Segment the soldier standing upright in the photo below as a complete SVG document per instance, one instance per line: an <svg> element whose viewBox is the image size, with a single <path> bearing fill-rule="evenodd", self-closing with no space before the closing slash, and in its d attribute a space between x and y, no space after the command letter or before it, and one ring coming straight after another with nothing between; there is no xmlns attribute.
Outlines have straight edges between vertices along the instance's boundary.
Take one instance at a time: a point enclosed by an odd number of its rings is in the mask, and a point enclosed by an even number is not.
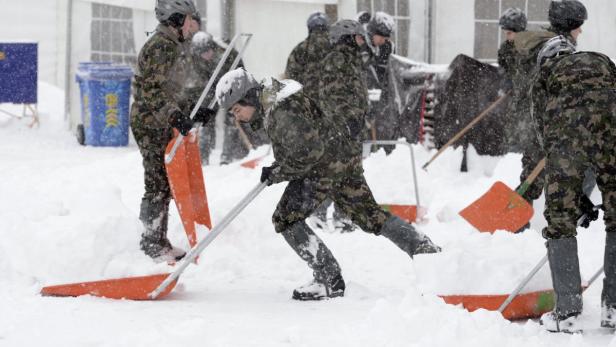
<svg viewBox="0 0 616 347"><path fill-rule="evenodd" d="M396 140L398 133L398 122L397 115L394 111L390 102L389 89L389 60L391 55L395 49L394 43L390 40L394 31L395 21L390 15L384 12L376 12L371 18L366 26L367 34L367 41L364 47L364 61L367 71L367 86L369 90L377 92L371 94L369 101L369 108L366 119L366 126L371 135L365 137L374 140ZM383 146L388 155L394 148L394 146Z"/></svg>
<svg viewBox="0 0 616 347"><path fill-rule="evenodd" d="M603 200L605 226L607 231L604 258L605 279L601 299L602 308L601 327L616 328L616 154L613 147L616 142L616 66L606 55L592 52L575 52L575 44L563 35L549 40L539 53L538 60L539 71L532 89L533 103L538 111L534 114L546 158L546 206L544 214L548 224L543 230L543 235L547 240L548 257L556 299L554 310L542 316L541 323L549 331L578 332L581 328L578 318L582 311L582 287L577 250L576 227L578 219L590 211L580 201L585 195L582 189L585 172L589 169L595 172ZM581 31L577 22L578 28L571 33L574 39Z"/></svg>
<svg viewBox="0 0 616 347"><path fill-rule="evenodd" d="M577 0L560 0L550 2L548 17L551 26L545 31L533 31L519 32L514 39L516 49L519 54L518 70L521 75L520 82L528 94L532 85L532 81L537 71L537 56L544 44L550 39L559 35L565 36L571 43L576 44L578 32L573 37L572 32L580 27L587 18L586 9L582 3ZM529 136L529 143L523 148L522 167L522 172L520 176L521 185L544 156L544 154L536 136ZM531 203L541 196L544 185L544 175L542 172L524 194L524 198ZM518 111L530 114L531 107Z"/></svg>
<svg viewBox="0 0 616 347"><path fill-rule="evenodd" d="M530 116L530 100L525 83L525 71L520 71L518 63L519 55L515 48L514 41L517 34L526 30L527 22L526 16L522 10L518 8L510 8L504 11L499 21L499 24L505 36L505 40L501 45L498 51L498 63L505 78L505 86L501 89L512 92L507 106L507 124L505 124L505 131L507 146L510 151L517 152L523 152L523 148L530 143L536 143L529 138L536 136L533 128Z"/></svg>
<svg viewBox="0 0 616 347"><path fill-rule="evenodd" d="M287 64L285 71L285 77L297 81L303 85L303 91L307 96L317 100L319 94L318 89L319 77L322 72L324 58L332 49L329 39L328 26L328 18L323 12L315 12L309 16L307 21L308 37L294 48L288 57Z"/></svg>
<svg viewBox="0 0 616 347"><path fill-rule="evenodd" d="M304 222L326 198L331 199L366 232L385 236L410 256L421 253L434 253L441 250L428 237L417 231L409 224L381 209L375 200L365 180L361 163L361 157L356 155L357 145L350 135L349 128L345 123L324 114L313 99L305 96L298 83L288 80L281 82L272 79L266 83L259 83L243 69L236 69L222 77L216 89L216 95L222 108L231 110L237 120L248 123L255 128L264 128L271 141L275 159L273 165L262 169L261 181L270 184L289 181L272 218L276 232L280 233L299 256L313 271L314 279L309 283L294 290L293 298L297 300L317 300L344 295L345 285L339 264L324 243Z"/></svg>
<svg viewBox="0 0 616 347"><path fill-rule="evenodd" d="M145 44L139 53L133 84L133 93L134 101L131 108L131 128L143 159L145 192L140 206L140 218L145 228L140 243L141 249L156 261L172 261L181 259L185 254L183 250L173 247L167 238L168 212L171 194L164 163L164 157L166 146L173 136L172 127L187 136L195 121L205 123L212 116L213 112L205 108L200 109L192 121L189 116L194 100L187 99L185 93L187 56L183 50L186 46L184 42L191 39L198 27L193 17L198 15L192 0L156 0L155 11L159 23L154 34Z"/></svg>

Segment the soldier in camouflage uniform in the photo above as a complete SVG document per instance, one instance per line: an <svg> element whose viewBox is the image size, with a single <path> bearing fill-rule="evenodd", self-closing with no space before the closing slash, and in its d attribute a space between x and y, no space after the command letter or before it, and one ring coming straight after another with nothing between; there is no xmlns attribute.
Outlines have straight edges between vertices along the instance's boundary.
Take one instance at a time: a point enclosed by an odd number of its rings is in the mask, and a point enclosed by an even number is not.
<svg viewBox="0 0 616 347"><path fill-rule="evenodd" d="M227 47L223 42L218 42L211 34L201 31L193 36L191 50L193 58L195 73L190 77L193 81L192 86L189 91L192 98L198 98L214 72ZM208 164L210 155L215 146L216 136L216 126L215 122L210 122L206 125L201 127L199 136L200 151L203 163ZM237 133L237 129L225 129L228 127L234 127L233 123L228 123L228 117L225 117L224 129L224 133L232 137L228 139L223 136L226 147L224 152L225 156L234 157L228 153L236 152L235 147L240 147L239 151L244 152L248 152L239 141ZM228 71L236 58L238 54L234 49L230 53L213 85L214 87L222 74ZM214 97L214 88L212 88L205 99L208 104ZM243 63L240 61L238 66L242 67ZM242 158L245 154L238 156Z"/></svg>
<svg viewBox="0 0 616 347"><path fill-rule="evenodd" d="M429 238L418 232L409 224L381 209L375 200L364 178L360 157L356 155L357 145L352 138L346 125L324 114L313 99L306 97L298 83L288 80L282 83L272 79L261 85L246 71L239 69L227 73L217 85L216 94L222 108L230 108L236 119L250 123L255 129L264 127L272 143L275 160L272 166L263 168L261 181L270 184L289 181L272 218L276 232L280 233L294 250L313 271L315 280L293 291L293 298L299 300L316 300L344 295L345 286L338 263L323 242L304 222L326 198L330 198L366 232L385 236L410 256L420 253L432 253L440 251L439 247L433 244Z"/></svg>
<svg viewBox="0 0 616 347"><path fill-rule="evenodd" d="M303 91L307 96L317 100L319 96L318 86L319 78L323 70L323 59L332 49L329 39L328 26L328 18L324 13L316 12L309 16L307 21L308 37L297 45L289 55L285 72L285 77L297 81L303 85Z"/></svg>
<svg viewBox="0 0 616 347"><path fill-rule="evenodd" d="M567 0L563 1L552 1L549 8L548 17L551 27L544 31L530 31L518 33L514 40L515 46L519 55L517 65L521 89L525 93L529 93L537 69L536 64L538 53L546 42L555 36L562 35L575 44L577 39L571 35L572 30L579 28L583 23L586 17L586 10L581 2L574 0ZM522 172L520 176L520 185L524 182L534 168L544 156L536 136L530 136L528 144L523 148L522 167ZM530 203L541 196L544 185L544 173L541 173L523 196ZM526 102L520 102L518 106L522 114L530 114L530 104ZM594 186L593 176L588 176L585 191L589 194ZM527 94L522 97L531 98Z"/></svg>
<svg viewBox="0 0 616 347"><path fill-rule="evenodd" d="M330 28L330 41L334 43L333 50L325 58L323 62L323 69L320 75L318 89L319 93L318 102L320 109L340 127L349 130L345 132L355 144L355 150L348 155L361 159L362 143L362 132L365 126L366 116L368 109L368 92L366 76L361 54L362 47L365 43L365 32L363 26L354 20L340 20ZM334 217L334 226L344 232L352 231L354 227L352 223L335 208ZM315 217L322 219L331 201L327 201L319 209ZM323 223L312 218L310 223L320 227Z"/></svg>
<svg viewBox="0 0 616 347"><path fill-rule="evenodd" d="M517 61L519 55L515 49L514 40L517 34L526 30L527 20L526 16L523 11L518 8L509 8L502 15L500 19L499 24L505 35L506 40L501 45L498 51L498 63L501 68L501 72L505 75L503 90L512 92L507 107L507 124L505 124L505 131L507 146L511 151L518 152L522 152L525 145L531 142L530 137L536 137L530 117L530 99L527 93L527 89L524 85L524 72L519 70Z"/></svg>
<svg viewBox="0 0 616 347"><path fill-rule="evenodd" d="M198 28L192 16L196 16L197 12L192 0L157 0L155 9L156 15L160 23L155 32L144 45L139 54L133 85L134 101L131 108L131 128L143 159L145 191L141 204L140 217L145 229L140 244L142 250L156 261L172 261L181 259L186 254L183 250L173 247L167 238L168 211L171 195L164 164L164 155L166 146L173 136L172 128L176 129L184 135L188 135L195 121L206 122L212 114L211 110L200 109L194 120L189 119L190 107L194 101L187 100L184 91L188 63L184 42L190 38Z"/></svg>
<svg viewBox="0 0 616 347"><path fill-rule="evenodd" d="M366 25L367 33L367 39L362 51L362 58L365 64L368 90L378 92L370 96L369 107L366 117L364 138L372 140L396 140L398 135L398 121L397 113L393 110L389 92L389 60L394 51L395 46L391 39L395 23L393 17L386 13L378 11L374 14ZM395 147L388 145L383 147L387 154L391 153Z"/></svg>
<svg viewBox="0 0 616 347"><path fill-rule="evenodd" d="M573 332L579 330L577 318L582 311L582 290L577 251L576 230L577 220L588 212L580 202L583 197L582 186L585 172L588 168L596 173L598 185L602 195L605 213L604 218L607 233L604 259L605 277L602 298L602 327L616 328L616 154L613 147L616 142L616 66L606 55L592 52L575 52L575 45L563 35L549 40L539 54L538 63L540 69L532 89L534 105L538 111L534 115L540 134L546 158L546 207L544 213L548 224L542 232L547 241L548 255L556 297L555 309L541 318L547 330Z"/></svg>

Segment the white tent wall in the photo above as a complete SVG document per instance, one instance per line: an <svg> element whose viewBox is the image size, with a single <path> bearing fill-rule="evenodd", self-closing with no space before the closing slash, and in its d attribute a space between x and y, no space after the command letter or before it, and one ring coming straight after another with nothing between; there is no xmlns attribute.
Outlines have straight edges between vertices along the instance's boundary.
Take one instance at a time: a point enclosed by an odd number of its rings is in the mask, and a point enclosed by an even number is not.
<svg viewBox="0 0 616 347"><path fill-rule="evenodd" d="M5 0L0 0L0 4L3 8L0 12L0 21L2 24L2 29L0 32L0 41L29 41L38 42L38 51L39 65L38 69L39 79L49 83L58 84L56 73L58 52L59 48L57 44L60 34L56 23L58 12L56 1L40 0L21 0L16 2Z"/></svg>
<svg viewBox="0 0 616 347"><path fill-rule="evenodd" d="M472 57L474 53L474 19L475 17L473 0L440 0L434 2L434 13L432 25L433 29L433 40L432 53L433 59L432 63L441 64L448 64L459 54L465 54Z"/></svg>
<svg viewBox="0 0 616 347"><path fill-rule="evenodd" d="M597 51L609 55L612 59L616 59L616 1L612 0L585 0L584 3L588 10L588 19L582 27L582 33L578 39L579 43L578 49L582 50Z"/></svg>
<svg viewBox="0 0 616 347"><path fill-rule="evenodd" d="M251 43L244 56L245 65L256 77L261 78L271 76L279 76L283 74L288 56L293 48L307 36L306 20L311 13L317 11L325 11L324 4L335 3L331 1L289 1L253 0L237 0L235 6L235 33L245 32L254 34Z"/></svg>

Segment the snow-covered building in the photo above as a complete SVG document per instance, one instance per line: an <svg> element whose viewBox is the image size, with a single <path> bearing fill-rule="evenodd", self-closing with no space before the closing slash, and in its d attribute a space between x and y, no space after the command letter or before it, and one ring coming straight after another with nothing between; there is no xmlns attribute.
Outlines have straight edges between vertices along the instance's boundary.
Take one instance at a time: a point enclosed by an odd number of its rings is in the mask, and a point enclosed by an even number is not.
<svg viewBox="0 0 616 347"><path fill-rule="evenodd" d="M393 15L396 22L395 38L398 53L416 60L447 65L460 52L487 61L494 61L502 36L498 27L499 14L509 7L520 7L528 13L530 28L536 28L546 24L546 14L550 0L233 0L195 0L196 4L205 20L208 31L227 40L239 31L253 33L254 37L245 56L246 67L259 77L280 75L284 70L287 57L293 47L307 35L305 22L309 14L315 11L324 11L332 18L354 18L358 11L384 11ZM39 79L70 90L69 126L74 127L79 117L79 102L77 87L74 81L77 62L93 60L111 60L130 64L135 61L137 53L157 23L153 11L155 0L21 0L3 8L0 15L3 28L0 40L25 39L39 41ZM590 14L580 39L580 49L601 51L616 58L616 22L613 15L616 11L616 0L584 0Z"/></svg>

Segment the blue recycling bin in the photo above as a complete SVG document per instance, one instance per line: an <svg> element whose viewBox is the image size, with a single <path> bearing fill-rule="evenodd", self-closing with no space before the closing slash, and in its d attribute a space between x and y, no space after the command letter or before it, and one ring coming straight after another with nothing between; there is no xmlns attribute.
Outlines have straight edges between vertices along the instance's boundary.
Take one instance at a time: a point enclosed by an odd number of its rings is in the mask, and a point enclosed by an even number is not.
<svg viewBox="0 0 616 347"><path fill-rule="evenodd" d="M126 65L116 65L108 63L81 63L77 73L77 81L80 85L82 113L82 118L86 145L95 146L124 146L128 145L129 119L129 106L131 91L131 80L133 73L131 68Z"/></svg>
<svg viewBox="0 0 616 347"><path fill-rule="evenodd" d="M88 94L87 89L88 85L85 80L83 76L87 76L91 68L95 66L109 66L113 64L112 62L91 62L79 62L75 80L78 84L80 92L80 100L81 106L80 110L81 124L85 124L87 118L88 125L89 127L90 117L86 117L86 113L89 106L89 97L85 97L90 94Z"/></svg>

